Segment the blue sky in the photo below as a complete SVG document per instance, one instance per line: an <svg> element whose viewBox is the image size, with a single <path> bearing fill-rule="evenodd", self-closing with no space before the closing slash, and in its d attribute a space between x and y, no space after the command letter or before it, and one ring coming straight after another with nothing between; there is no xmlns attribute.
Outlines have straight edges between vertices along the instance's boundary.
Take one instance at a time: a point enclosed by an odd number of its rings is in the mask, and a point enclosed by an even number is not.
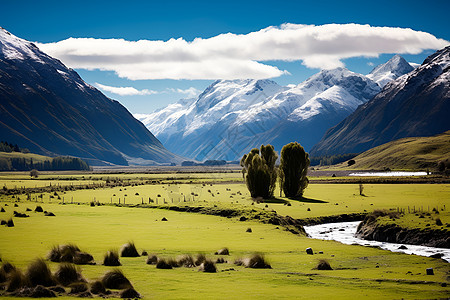
<svg viewBox="0 0 450 300"><path fill-rule="evenodd" d="M315 25L319 27L326 24L368 24L373 27L409 28L415 31L427 32L439 39L450 40L450 23L447 18L450 7L450 1L274 1L91 1L44 1L2 1L0 13L0 25L18 37L43 44L60 42L69 38L121 39L128 41L148 40L153 41L159 40L166 41L180 38L188 44L198 37L206 40L228 33L245 36L274 25L278 30L284 23ZM133 113L149 113L156 109L203 90L218 76L214 73L216 66L212 62L206 66L212 70L206 70L200 74L180 76L189 79L167 79L148 76L156 79L138 79L128 68L120 78L114 68L104 71L80 67L75 68L85 81L102 89L107 96L118 100ZM292 56L276 56L273 60L265 54L261 54L266 58L250 73L260 77L271 73L272 79L282 85L297 84L318 71L322 65L313 60L305 66L304 60L288 58ZM374 57L357 56L339 59L350 70L366 74L376 65L389 59L395 53L388 53L378 50L380 56ZM426 56L435 51L430 49L426 49L417 54L402 54L409 62L421 63ZM132 87L137 91L123 90L118 93L109 87ZM52 53L62 53L60 44L48 49ZM217 67L222 69L232 65L222 61ZM73 62L65 59L67 53L63 53L63 62L70 66ZM240 60L243 64L241 70L247 66L249 61ZM253 53L248 57L261 57ZM79 66L84 64L78 61L74 65ZM260 67L275 67L269 70ZM193 64L194 72L198 65ZM128 95L133 93L142 95Z"/></svg>

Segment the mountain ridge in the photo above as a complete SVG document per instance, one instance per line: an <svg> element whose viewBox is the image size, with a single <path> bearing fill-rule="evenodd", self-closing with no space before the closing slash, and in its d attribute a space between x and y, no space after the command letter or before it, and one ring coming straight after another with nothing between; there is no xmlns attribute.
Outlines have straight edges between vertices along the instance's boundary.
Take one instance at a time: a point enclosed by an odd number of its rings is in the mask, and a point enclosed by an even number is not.
<svg viewBox="0 0 450 300"><path fill-rule="evenodd" d="M258 147L262 144L273 144L278 152L282 146L292 141L299 141L307 150L311 149L328 129L341 121L351 113L360 105L368 101L382 89L376 82L364 75L352 72L344 67L331 70L323 70L295 86L283 87L270 80L217 80L207 87L203 93L185 105L180 101L150 114L135 114L161 141L168 149L180 155L198 160L213 159L238 160L253 147Z"/></svg>
<svg viewBox="0 0 450 300"><path fill-rule="evenodd" d="M36 153L50 156L67 155L83 158L93 164L113 164L126 165L136 159L140 159L149 164L168 163L172 161L181 161L180 157L167 151L158 140L117 101L106 97L99 90L84 82L74 70L68 68L58 60L47 55L41 51L32 43L14 36L2 28L0 34L0 117L1 138L23 146Z"/></svg>
<svg viewBox="0 0 450 300"><path fill-rule="evenodd" d="M390 141L401 138L413 136L431 136L450 129L450 89L449 85L450 77L450 45L431 55L416 69L388 83L373 99L361 106L343 121L328 130L319 143L311 150L311 154L316 156L349 153L358 153Z"/></svg>

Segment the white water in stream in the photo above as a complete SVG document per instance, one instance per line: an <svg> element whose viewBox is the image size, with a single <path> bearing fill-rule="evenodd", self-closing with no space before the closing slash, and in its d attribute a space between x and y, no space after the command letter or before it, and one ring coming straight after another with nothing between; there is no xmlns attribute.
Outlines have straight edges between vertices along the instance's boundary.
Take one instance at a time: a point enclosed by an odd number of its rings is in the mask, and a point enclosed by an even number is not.
<svg viewBox="0 0 450 300"><path fill-rule="evenodd" d="M442 258L448 262L450 262L450 249L423 246L404 244L400 244L365 240L358 238L355 236L358 225L360 221L354 222L330 223L311 226L304 226L306 232L312 239L333 240L346 244L357 244L365 246L378 246L383 249L395 252L399 252L424 256L430 256L434 254L441 253L443 254ZM402 245L408 249L399 249Z"/></svg>

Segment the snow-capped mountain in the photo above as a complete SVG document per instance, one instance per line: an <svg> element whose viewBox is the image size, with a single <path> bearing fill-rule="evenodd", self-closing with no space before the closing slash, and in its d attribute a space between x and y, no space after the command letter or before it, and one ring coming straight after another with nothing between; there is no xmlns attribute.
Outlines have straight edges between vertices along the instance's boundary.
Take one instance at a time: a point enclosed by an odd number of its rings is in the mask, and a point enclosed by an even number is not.
<svg viewBox="0 0 450 300"><path fill-rule="evenodd" d="M322 139L311 151L311 155L324 155L361 152L390 141L406 137L430 136L442 133L450 129L450 45L428 57L421 66L389 83L372 100L361 106L353 113L326 133Z"/></svg>
<svg viewBox="0 0 450 300"><path fill-rule="evenodd" d="M384 87L387 83L397 78L414 70L414 67L409 64L404 58L399 55L396 55L389 60L389 61L374 68L367 77L375 81L380 87Z"/></svg>
<svg viewBox="0 0 450 300"><path fill-rule="evenodd" d="M33 152L52 156L57 155L69 155L83 158L94 164L103 163L127 165L128 163L137 164L150 164L175 162L183 159L166 150L159 141L118 102L108 98L95 88L84 82L74 70L68 68L58 60L47 55L41 51L32 43L17 37L0 27L0 139L27 148Z"/></svg>
<svg viewBox="0 0 450 300"><path fill-rule="evenodd" d="M360 105L366 102L381 90L375 82L363 75L352 72L344 68L338 68L333 70L323 70L297 86L289 87L282 87L270 80L223 80L214 82L195 100L181 101L148 115L134 115L149 128L168 149L183 156L198 160L211 159L237 160L251 148L270 143L280 152L282 146L292 141L298 141L308 150L317 142L327 129L341 121Z"/></svg>

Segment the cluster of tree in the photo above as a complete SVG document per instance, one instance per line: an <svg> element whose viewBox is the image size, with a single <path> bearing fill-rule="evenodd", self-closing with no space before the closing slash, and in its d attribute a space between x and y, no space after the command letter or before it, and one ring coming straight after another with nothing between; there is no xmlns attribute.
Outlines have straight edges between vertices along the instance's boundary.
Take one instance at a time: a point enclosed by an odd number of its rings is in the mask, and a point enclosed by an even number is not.
<svg viewBox="0 0 450 300"><path fill-rule="evenodd" d="M439 172L448 176L450 175L450 160L448 159L441 161L438 164L438 170Z"/></svg>
<svg viewBox="0 0 450 300"><path fill-rule="evenodd" d="M181 166L218 166L225 165L228 163L224 160L206 160L205 162L201 163L197 163L193 161L183 161L181 164Z"/></svg>
<svg viewBox="0 0 450 300"><path fill-rule="evenodd" d="M0 144L0 152L7 152L9 153L14 152L18 152L29 153L29 150L25 148L21 148L16 144L14 145L9 143L5 141L1 141Z"/></svg>
<svg viewBox="0 0 450 300"><path fill-rule="evenodd" d="M83 160L79 158L69 157L58 157L52 158L48 160L37 162L33 162L33 159L24 158L0 158L0 171L28 171L34 169L44 171L76 170L90 170L89 164Z"/></svg>
<svg viewBox="0 0 450 300"><path fill-rule="evenodd" d="M319 166L332 165L340 163L346 161L355 157L359 154L356 153L350 153L346 154L341 154L325 156L312 157L310 158L310 162L311 166Z"/></svg>
<svg viewBox="0 0 450 300"><path fill-rule="evenodd" d="M253 149L242 157L240 163L243 168L242 171L247 186L253 198L261 197L265 199L273 198L277 179L279 177L280 189L287 197L293 198L302 196L304 191L308 184L307 171L310 163L308 154L300 144L296 142L286 145L282 148L281 153L280 164L278 169L275 164L278 158L278 156L272 145L262 146L258 149Z"/></svg>

